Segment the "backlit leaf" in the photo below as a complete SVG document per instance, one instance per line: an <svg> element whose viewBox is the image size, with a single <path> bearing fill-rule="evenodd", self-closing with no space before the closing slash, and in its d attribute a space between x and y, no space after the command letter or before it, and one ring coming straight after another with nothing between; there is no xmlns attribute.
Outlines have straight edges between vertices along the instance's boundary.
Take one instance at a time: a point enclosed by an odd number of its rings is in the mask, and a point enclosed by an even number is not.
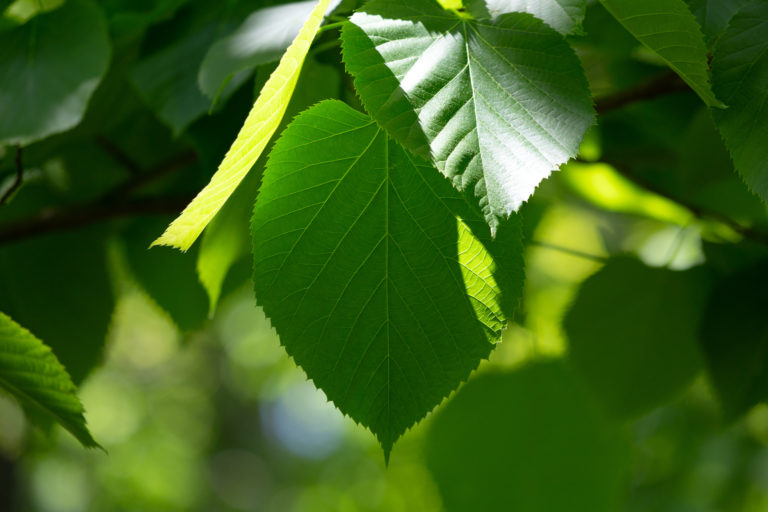
<svg viewBox="0 0 768 512"><path fill-rule="evenodd" d="M577 30L585 16L586 0L538 0L534 1L526 0L468 0L464 2L470 12L478 18L493 18L511 12L529 12L563 34L570 34Z"/></svg>

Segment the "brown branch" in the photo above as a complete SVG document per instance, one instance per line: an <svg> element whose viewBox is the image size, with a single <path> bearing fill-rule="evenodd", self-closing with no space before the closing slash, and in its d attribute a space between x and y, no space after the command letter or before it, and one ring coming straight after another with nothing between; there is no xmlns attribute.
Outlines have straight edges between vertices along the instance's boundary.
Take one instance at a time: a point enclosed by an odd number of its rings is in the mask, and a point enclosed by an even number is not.
<svg viewBox="0 0 768 512"><path fill-rule="evenodd" d="M689 86L674 72L670 71L621 91L596 99L595 103L595 107L598 114L604 114L636 102L652 100L661 96L690 90Z"/></svg>
<svg viewBox="0 0 768 512"><path fill-rule="evenodd" d="M22 149L20 145L17 148L15 160L16 168L16 175L14 180L10 187L0 196L0 205L3 205L13 194L21 185L23 181L23 172Z"/></svg>
<svg viewBox="0 0 768 512"><path fill-rule="evenodd" d="M143 198L124 202L110 203L94 203L77 207L59 210L55 209L45 210L34 216L0 227L0 245L52 232L75 229L116 218L141 215L177 214L192 200L192 196L183 197Z"/></svg>

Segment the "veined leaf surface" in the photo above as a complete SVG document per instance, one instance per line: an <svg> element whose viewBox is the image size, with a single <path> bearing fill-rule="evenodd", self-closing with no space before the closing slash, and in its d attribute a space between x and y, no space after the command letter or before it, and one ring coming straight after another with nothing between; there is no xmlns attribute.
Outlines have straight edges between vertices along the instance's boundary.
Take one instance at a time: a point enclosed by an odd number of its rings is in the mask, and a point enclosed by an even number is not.
<svg viewBox="0 0 768 512"><path fill-rule="evenodd" d="M586 9L586 0L466 0L467 10L478 18L491 18L512 12L527 12L534 15L563 34L570 34L579 29L584 18Z"/></svg>
<svg viewBox="0 0 768 512"><path fill-rule="evenodd" d="M529 14L509 13L492 20L476 21L456 15L427 0L374 0L353 16L342 32L345 63L355 78L355 86L367 110L396 139L413 151L431 159L441 172L450 178L456 188L475 196L492 231L530 196L541 181L575 154L586 130L594 121L591 95L579 61L562 35Z"/></svg>
<svg viewBox="0 0 768 512"><path fill-rule="evenodd" d="M263 88L235 141L209 183L193 200L182 213L152 245L170 245L186 252L206 226L220 209L259 157L279 125L288 106L299 76L305 58L331 0L320 0L294 41L283 56L280 63Z"/></svg>
<svg viewBox="0 0 768 512"><path fill-rule="evenodd" d="M0 312L0 388L11 394L24 406L53 419L74 435L86 447L98 447L87 428L83 413L83 408L76 394L76 389L65 369L57 359L50 349L32 334L4 314Z"/></svg>
<svg viewBox="0 0 768 512"><path fill-rule="evenodd" d="M768 201L768 116L768 2L752 2L736 14L719 40L714 52L712 63L714 89L730 107L721 111L713 111L713 118L732 156L736 169L750 188L764 201Z"/></svg>
<svg viewBox="0 0 768 512"><path fill-rule="evenodd" d="M606 9L640 42L659 56L693 89L708 106L721 108L725 106L715 95L711 89L708 71L707 50L701 28L684 0L600 0Z"/></svg>
<svg viewBox="0 0 768 512"><path fill-rule="evenodd" d="M388 455L394 441L462 382L498 341L521 287L522 253L518 218L507 221L494 242L480 214L429 164L412 156L389 137L373 120L337 101L325 101L302 114L290 125L271 153L252 221L255 290L258 300L273 323L287 351L340 410L372 430ZM490 254L498 250L507 252L495 261Z"/></svg>

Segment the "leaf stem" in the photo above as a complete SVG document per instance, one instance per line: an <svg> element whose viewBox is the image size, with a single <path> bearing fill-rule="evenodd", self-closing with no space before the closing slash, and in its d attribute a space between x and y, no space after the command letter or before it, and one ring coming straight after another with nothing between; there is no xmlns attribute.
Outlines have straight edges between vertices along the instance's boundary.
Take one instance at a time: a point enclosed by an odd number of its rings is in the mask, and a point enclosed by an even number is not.
<svg viewBox="0 0 768 512"><path fill-rule="evenodd" d="M0 197L0 205L4 204L22 184L23 180L23 172L22 147L18 145L16 152L15 162L16 166L16 174L14 180L10 186L4 191Z"/></svg>

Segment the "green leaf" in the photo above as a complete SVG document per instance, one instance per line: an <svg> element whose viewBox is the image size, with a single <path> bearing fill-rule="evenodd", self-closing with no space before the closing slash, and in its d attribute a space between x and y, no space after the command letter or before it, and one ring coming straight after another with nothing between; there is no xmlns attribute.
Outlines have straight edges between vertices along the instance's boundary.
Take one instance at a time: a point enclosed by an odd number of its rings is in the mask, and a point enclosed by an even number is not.
<svg viewBox="0 0 768 512"><path fill-rule="evenodd" d="M698 269L681 272L647 267L635 259L613 258L597 273L586 280L563 323L569 339L569 359L584 381L612 414L621 417L637 416L669 400L683 390L701 368L701 357L698 350L698 330L709 282L707 274Z"/></svg>
<svg viewBox="0 0 768 512"><path fill-rule="evenodd" d="M526 0L467 0L465 3L468 11L478 18L494 18L506 13L517 12L527 12L535 16L563 34L571 34L578 31L585 16L586 8L586 0L540 0L533 2Z"/></svg>
<svg viewBox="0 0 768 512"><path fill-rule="evenodd" d="M615 423L604 417L566 365L556 361L532 362L511 372L496 372L479 375L466 384L447 405L437 412L426 439L427 464L434 477L448 512L507 510L525 512L612 512L621 509L628 455L626 437Z"/></svg>
<svg viewBox="0 0 768 512"><path fill-rule="evenodd" d="M752 0L686 0L690 8L700 25L708 43L714 42L725 29L733 15L742 7Z"/></svg>
<svg viewBox="0 0 768 512"><path fill-rule="evenodd" d="M367 110L397 140L416 153L431 159L440 171L450 178L456 188L475 196L492 231L533 193L540 181L577 153L579 144L586 130L594 121L591 97L579 60L562 36L529 14L521 13L506 14L492 21L475 21L456 16L430 0L374 0L352 16L342 31L344 61L355 79L355 86Z"/></svg>
<svg viewBox="0 0 768 512"><path fill-rule="evenodd" d="M710 87L708 69L707 50L700 27L684 0L600 0L606 9L640 42L664 60L699 96L709 106L722 108L726 105L717 98Z"/></svg>
<svg viewBox="0 0 768 512"><path fill-rule="evenodd" d="M83 408L76 394L76 388L66 371L49 348L31 333L0 311L0 387L13 396L25 407L52 418L71 433L86 447L98 447L87 428L83 412Z"/></svg>
<svg viewBox="0 0 768 512"><path fill-rule="evenodd" d="M715 286L709 300L701 329L702 346L708 371L714 388L722 404L723 412L728 419L734 419L758 403L768 400L768 326L765 313L765 306L768 301L768 265L764 260L756 265L749 266L725 278Z"/></svg>
<svg viewBox="0 0 768 512"><path fill-rule="evenodd" d="M131 73L133 83L142 98L161 120L172 129L175 137L185 130L190 123L207 112L211 103L199 90L196 81L198 67L207 49L217 34L217 23L211 23L194 31L185 37L175 40L173 44L140 61Z"/></svg>
<svg viewBox="0 0 768 512"><path fill-rule="evenodd" d="M768 36L768 2L753 2L744 7L732 20L716 46L712 62L713 84L715 91L730 107L725 110L712 112L716 124L732 156L736 169L750 188L762 199L768 203L768 146L765 141L768 130Z"/></svg>
<svg viewBox="0 0 768 512"><path fill-rule="evenodd" d="M92 368L100 362L115 303L106 257L106 233L103 229L92 228L35 237L13 243L3 244L0 248L0 268L4 269L0 283L0 309L40 337L50 346L76 383L80 383Z"/></svg>
<svg viewBox="0 0 768 512"><path fill-rule="evenodd" d="M252 220L255 289L258 301L272 321L287 351L338 408L376 434L387 455L396 439L458 386L490 351L499 338L521 289L522 275L520 228L516 218L503 226L495 243L481 216L429 165L410 156L368 117L337 101L325 101L302 114L290 125L272 151ZM490 251L504 251L503 257L491 259ZM467 226L475 228L479 241Z"/></svg>
<svg viewBox="0 0 768 512"><path fill-rule="evenodd" d="M227 81L239 73L247 72L241 75L246 78L256 67L279 59L297 35L315 6L315 0L310 0L260 9L254 12L231 34L217 41L207 50L198 74L198 82L201 90L210 98L215 98Z"/></svg>
<svg viewBox="0 0 768 512"><path fill-rule="evenodd" d="M35 17L25 24L11 30L0 32L0 110L3 114L0 118L0 144L12 144L27 145L50 135L68 130L80 122L92 95L107 70L111 52L106 23L100 10L93 2L84 0L71 0L58 9Z"/></svg>
<svg viewBox="0 0 768 512"><path fill-rule="evenodd" d="M152 245L171 245L184 251L188 250L206 226L214 217L256 161L277 129L287 108L297 82L305 58L331 0L319 0L315 8L294 41L283 56L280 63L262 90L235 141L208 185L202 190L180 215Z"/></svg>

